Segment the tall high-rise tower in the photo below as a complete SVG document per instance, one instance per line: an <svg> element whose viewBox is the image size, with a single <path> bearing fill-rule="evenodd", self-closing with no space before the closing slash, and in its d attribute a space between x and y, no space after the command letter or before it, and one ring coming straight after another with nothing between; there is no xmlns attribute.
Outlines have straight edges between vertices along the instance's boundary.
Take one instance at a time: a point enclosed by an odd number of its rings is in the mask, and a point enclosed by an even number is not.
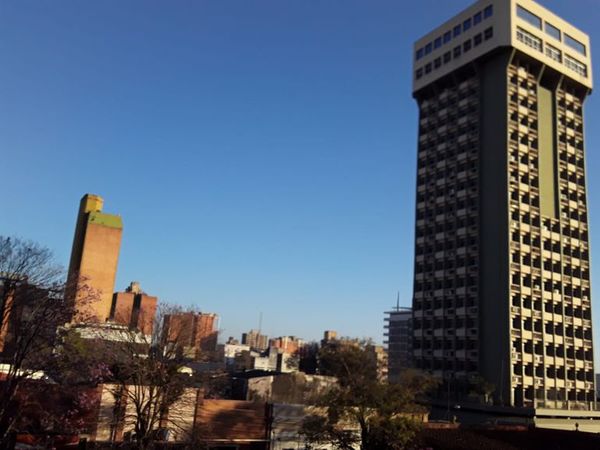
<svg viewBox="0 0 600 450"><path fill-rule="evenodd" d="M494 398L499 404L540 408L591 409L595 402L590 289L590 272L583 127L583 104L592 87L590 47L588 36L531 0L481 0L414 43L413 95L419 107L417 199L413 323L414 365L451 380L453 390L480 376L495 386Z"/></svg>
<svg viewBox="0 0 600 450"><path fill-rule="evenodd" d="M100 196L86 193L81 200L76 226L69 268L68 276L71 300L76 302L78 311L76 321L90 321L105 322L110 316L123 225L120 216L107 214L102 212L103 200Z"/></svg>

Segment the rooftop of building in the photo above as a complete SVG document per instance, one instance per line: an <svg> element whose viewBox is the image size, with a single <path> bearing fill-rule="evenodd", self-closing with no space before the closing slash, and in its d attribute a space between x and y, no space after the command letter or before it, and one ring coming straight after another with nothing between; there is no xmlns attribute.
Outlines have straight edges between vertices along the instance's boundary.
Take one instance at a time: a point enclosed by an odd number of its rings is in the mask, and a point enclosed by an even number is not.
<svg viewBox="0 0 600 450"><path fill-rule="evenodd" d="M532 0L479 0L416 41L414 47L413 93L418 90L473 61L500 48L514 48L588 88L592 89L592 71L589 36L566 21Z"/></svg>

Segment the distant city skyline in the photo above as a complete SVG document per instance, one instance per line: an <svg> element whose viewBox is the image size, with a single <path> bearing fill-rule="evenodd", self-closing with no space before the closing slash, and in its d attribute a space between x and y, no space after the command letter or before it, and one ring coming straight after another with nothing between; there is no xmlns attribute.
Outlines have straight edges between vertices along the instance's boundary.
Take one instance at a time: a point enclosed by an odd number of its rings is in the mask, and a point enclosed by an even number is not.
<svg viewBox="0 0 600 450"><path fill-rule="evenodd" d="M0 158L7 163L3 176L6 193L0 218L0 233L34 240L52 249L67 270L79 200L86 191L103 196L106 210L122 216L123 232L115 290L122 291L134 280L162 301L192 305L220 316L221 341L257 327L262 312L262 332L270 336L294 335L307 340L320 340L324 330L333 329L341 336L369 337L382 342L384 312L394 305L399 290L401 307L412 304L417 108L410 94L412 42L472 3L468 0L449 2L425 0L409 7L398 1L298 2L194 2L175 6L157 2L99 3L3 3L0 18L0 52L8 69L0 73ZM591 42L599 41L597 2L544 0L538 2L590 34ZM596 176L588 178L592 259L592 287L600 269L593 256L599 239L594 220L600 209L600 186ZM600 133L592 122L585 123L588 174L598 173ZM600 117L600 104L593 93L586 104L586 117ZM600 308L593 306L596 323Z"/></svg>

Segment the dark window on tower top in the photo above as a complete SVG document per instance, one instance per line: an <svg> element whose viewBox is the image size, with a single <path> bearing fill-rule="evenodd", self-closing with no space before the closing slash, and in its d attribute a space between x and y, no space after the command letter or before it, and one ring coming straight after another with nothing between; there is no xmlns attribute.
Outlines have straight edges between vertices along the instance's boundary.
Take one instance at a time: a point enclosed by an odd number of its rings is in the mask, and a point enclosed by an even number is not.
<svg viewBox="0 0 600 450"><path fill-rule="evenodd" d="M469 18L463 22L463 31L466 31L471 28L471 19Z"/></svg>
<svg viewBox="0 0 600 450"><path fill-rule="evenodd" d="M483 14L485 20L493 15L493 5L490 5L485 8Z"/></svg>

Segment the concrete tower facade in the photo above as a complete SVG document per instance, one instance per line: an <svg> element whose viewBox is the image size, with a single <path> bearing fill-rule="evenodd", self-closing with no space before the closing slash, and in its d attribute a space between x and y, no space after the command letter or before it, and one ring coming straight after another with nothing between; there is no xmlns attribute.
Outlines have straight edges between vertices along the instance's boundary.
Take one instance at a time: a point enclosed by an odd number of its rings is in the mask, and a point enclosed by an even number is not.
<svg viewBox="0 0 600 450"><path fill-rule="evenodd" d="M419 124L413 328L414 365L456 382L480 376L495 386L494 401L509 406L560 409L592 409L595 403L591 311L589 246L583 127L583 104L592 87L590 45L588 36L531 0L481 0L414 43L413 95L419 105Z"/></svg>
<svg viewBox="0 0 600 450"><path fill-rule="evenodd" d="M103 198L97 195L85 194L81 200L77 219L68 275L69 285L69 295L76 304L78 311L74 321L98 322L103 323L110 317L111 307L121 241L123 225L120 216L103 213Z"/></svg>
<svg viewBox="0 0 600 450"><path fill-rule="evenodd" d="M397 306L390 311L386 312L385 323L384 343L387 347L388 361L388 380L391 382L399 382L402 371L412 366L412 309Z"/></svg>

